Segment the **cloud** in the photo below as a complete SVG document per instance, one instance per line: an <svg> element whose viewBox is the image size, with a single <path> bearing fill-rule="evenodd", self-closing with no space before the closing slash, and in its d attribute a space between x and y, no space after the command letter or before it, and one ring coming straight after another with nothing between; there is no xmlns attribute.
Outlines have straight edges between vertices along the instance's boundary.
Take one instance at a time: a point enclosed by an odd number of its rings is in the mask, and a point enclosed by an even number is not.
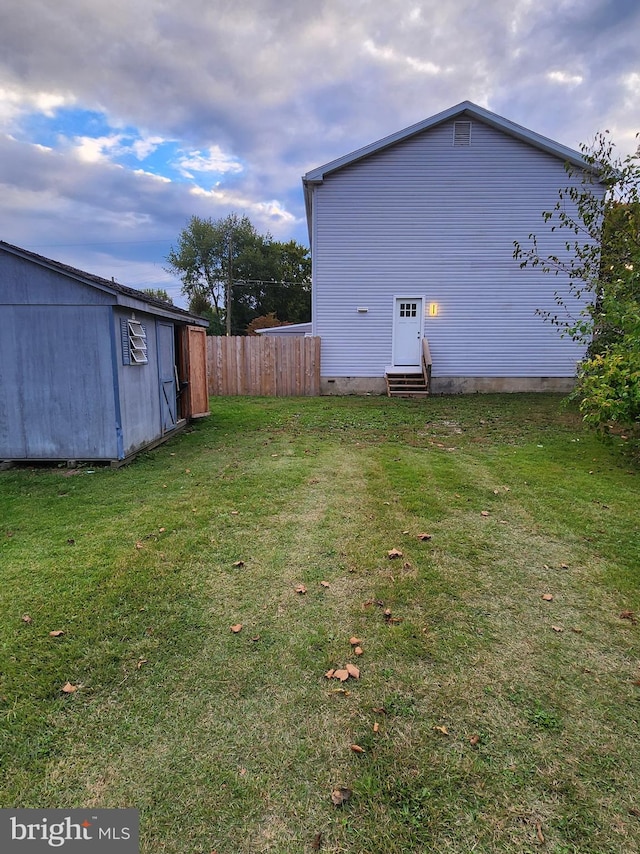
<svg viewBox="0 0 640 854"><path fill-rule="evenodd" d="M193 151L183 155L177 160L177 166L181 174L189 178L194 178L193 173L215 173L221 175L229 173L237 174L243 171L242 165L237 158L224 153L219 145L209 146L208 153L203 155L201 151Z"/></svg>
<svg viewBox="0 0 640 854"><path fill-rule="evenodd" d="M623 152L634 151L640 76L637 45L640 5L634 0L558 0L553 4L524 0L428 0L372 2L365 0L247 0L233 5L225 0L110 0L108 4L94 0L9 0L0 34L0 238L31 247L48 245L55 256L80 252L70 245L84 242L83 263L105 265L106 254L115 262L158 265L191 215L218 218L236 210L281 239L307 240L300 178L305 172L468 98L572 148L608 126Z"/></svg>

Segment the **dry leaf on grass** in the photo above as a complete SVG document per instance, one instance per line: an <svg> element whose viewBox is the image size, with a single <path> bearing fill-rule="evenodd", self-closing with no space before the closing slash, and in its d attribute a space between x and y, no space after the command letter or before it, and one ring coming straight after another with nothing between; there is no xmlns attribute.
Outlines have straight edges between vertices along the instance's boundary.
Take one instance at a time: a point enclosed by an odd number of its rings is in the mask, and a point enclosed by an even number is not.
<svg viewBox="0 0 640 854"><path fill-rule="evenodd" d="M330 583L327 581L324 580L320 582L320 585L324 588L328 588L330 587Z"/></svg>
<svg viewBox="0 0 640 854"><path fill-rule="evenodd" d="M144 658L140 658L138 661L136 666L139 671L144 664L148 663L148 659Z"/></svg>
<svg viewBox="0 0 640 854"><path fill-rule="evenodd" d="M394 558L402 557L403 555L402 551L399 550L395 548L392 549L387 552L389 559L396 559Z"/></svg>
<svg viewBox="0 0 640 854"><path fill-rule="evenodd" d="M325 678L329 679L333 678L335 673L335 669L330 669L324 674Z"/></svg>
<svg viewBox="0 0 640 854"><path fill-rule="evenodd" d="M351 744L350 747L351 750L356 753L361 754L365 753L365 750L359 745L355 744Z"/></svg>
<svg viewBox="0 0 640 854"><path fill-rule="evenodd" d="M551 625L553 626L551 627L554 632L559 633L563 632L564 630L563 628L555 625Z"/></svg>
<svg viewBox="0 0 640 854"><path fill-rule="evenodd" d="M448 735L450 734L446 726L442 725L443 726L437 725L433 727L435 728L433 729L444 735Z"/></svg>
<svg viewBox="0 0 640 854"><path fill-rule="evenodd" d="M62 686L61 690L63 693L70 694L75 692L78 690L78 686L71 683L67 682Z"/></svg>
<svg viewBox="0 0 640 854"><path fill-rule="evenodd" d="M374 722L372 729L374 733L378 733L379 731L379 724L378 722Z"/></svg>
<svg viewBox="0 0 640 854"><path fill-rule="evenodd" d="M337 787L332 791L331 796L332 803L336 806L342 806L351 798L352 794L352 790L346 787Z"/></svg>
<svg viewBox="0 0 640 854"><path fill-rule="evenodd" d="M235 634L239 633L242 630L243 626L242 624L235 624L230 627L231 632Z"/></svg>
<svg viewBox="0 0 640 854"><path fill-rule="evenodd" d="M295 592L301 595L303 595L307 593L307 589L305 585L301 584L300 584L295 587Z"/></svg>
<svg viewBox="0 0 640 854"><path fill-rule="evenodd" d="M357 636L354 636L350 637L349 642L352 646L357 646L361 644L362 640L356 637Z"/></svg>
<svg viewBox="0 0 640 854"><path fill-rule="evenodd" d="M356 656L360 656L363 655L363 650L361 646L356 646L353 651Z"/></svg>
<svg viewBox="0 0 640 854"><path fill-rule="evenodd" d="M480 515L484 517L486 517L490 516L490 512L485 510L483 510Z"/></svg>
<svg viewBox="0 0 640 854"><path fill-rule="evenodd" d="M142 542L141 541L137 541L135 544L135 548L138 550L140 550L144 548L144 546Z"/></svg>
<svg viewBox="0 0 640 854"><path fill-rule="evenodd" d="M637 624L638 620L635 614L630 610L624 610L619 615L620 619L625 619L630 621L633 625Z"/></svg>
<svg viewBox="0 0 640 854"><path fill-rule="evenodd" d="M342 682L346 681L349 677L349 673L347 669L338 669L334 671L333 678L337 678Z"/></svg>
<svg viewBox="0 0 640 854"><path fill-rule="evenodd" d="M26 624L30 624L32 623L32 619L30 615L28 614L24 614L20 620Z"/></svg>
<svg viewBox="0 0 640 854"><path fill-rule="evenodd" d="M536 834L538 839L541 844L545 844L545 838L542 831L541 824L537 822L536 827Z"/></svg>
<svg viewBox="0 0 640 854"><path fill-rule="evenodd" d="M358 667L350 663L346 664L346 669L349 675L355 679L360 679L360 671Z"/></svg>
<svg viewBox="0 0 640 854"><path fill-rule="evenodd" d="M419 540L423 541L427 541L432 539L432 535L428 533L421 533L417 535Z"/></svg>
<svg viewBox="0 0 640 854"><path fill-rule="evenodd" d="M239 560L235 562L231 565L235 568L241 568L245 566L245 562L243 560Z"/></svg>
<svg viewBox="0 0 640 854"><path fill-rule="evenodd" d="M480 736L476 734L475 734L470 737L469 741L472 746L477 746L480 741Z"/></svg>
<svg viewBox="0 0 640 854"><path fill-rule="evenodd" d="M315 851L320 850L322 845L323 839L323 833L319 832L320 833L315 834L314 838L311 844L311 848Z"/></svg>
<svg viewBox="0 0 640 854"><path fill-rule="evenodd" d="M541 596L542 600L547 601L553 601L554 598L553 595L554 594L546 593Z"/></svg>
<svg viewBox="0 0 640 854"><path fill-rule="evenodd" d="M64 630L54 630L49 632L49 636L55 638L63 636L65 634Z"/></svg>

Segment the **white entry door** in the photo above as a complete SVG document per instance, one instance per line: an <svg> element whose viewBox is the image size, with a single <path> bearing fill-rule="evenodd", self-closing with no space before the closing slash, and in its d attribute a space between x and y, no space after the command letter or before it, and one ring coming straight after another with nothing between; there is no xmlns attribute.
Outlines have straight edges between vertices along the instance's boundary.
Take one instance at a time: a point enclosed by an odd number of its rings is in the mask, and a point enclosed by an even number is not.
<svg viewBox="0 0 640 854"><path fill-rule="evenodd" d="M423 334L423 297L396 297L394 307L393 348L393 366L419 367L421 363L421 345Z"/></svg>

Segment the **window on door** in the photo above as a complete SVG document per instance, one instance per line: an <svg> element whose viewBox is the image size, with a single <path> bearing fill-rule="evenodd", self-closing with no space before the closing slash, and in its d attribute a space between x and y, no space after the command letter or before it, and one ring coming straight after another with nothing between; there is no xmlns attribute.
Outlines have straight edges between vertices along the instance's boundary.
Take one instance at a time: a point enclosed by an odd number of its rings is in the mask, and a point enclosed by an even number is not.
<svg viewBox="0 0 640 854"><path fill-rule="evenodd" d="M413 302L400 302L400 317L414 318L417 317L417 303Z"/></svg>

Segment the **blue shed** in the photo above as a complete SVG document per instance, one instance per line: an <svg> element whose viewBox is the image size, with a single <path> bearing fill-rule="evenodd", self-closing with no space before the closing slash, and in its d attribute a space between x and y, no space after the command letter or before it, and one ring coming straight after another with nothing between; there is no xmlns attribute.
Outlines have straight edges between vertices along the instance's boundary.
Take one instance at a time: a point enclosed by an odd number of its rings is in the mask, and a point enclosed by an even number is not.
<svg viewBox="0 0 640 854"><path fill-rule="evenodd" d="M0 461L101 461L117 464L173 435L191 419L209 413L206 377L206 320L133 289L74 268L0 241Z"/></svg>

